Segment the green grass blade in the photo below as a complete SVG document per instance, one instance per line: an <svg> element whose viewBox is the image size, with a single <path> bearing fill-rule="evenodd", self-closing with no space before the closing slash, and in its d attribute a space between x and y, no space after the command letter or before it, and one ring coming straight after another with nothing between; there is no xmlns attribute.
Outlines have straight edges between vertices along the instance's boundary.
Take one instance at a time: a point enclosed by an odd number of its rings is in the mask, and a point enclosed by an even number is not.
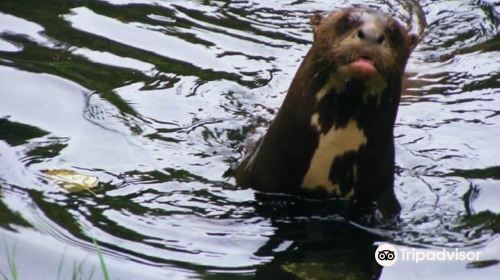
<svg viewBox="0 0 500 280"><path fill-rule="evenodd" d="M7 260L10 271L11 276L11 280L15 280L19 279L18 276L17 266L15 262L16 246L15 242L12 248L12 251L9 250L6 240L4 238L4 244L7 254ZM5 279L6 278L5 274L2 273Z"/></svg>
<svg viewBox="0 0 500 280"><path fill-rule="evenodd" d="M61 280L61 276L62 270L64 264L64 260L66 252L66 249L65 249L61 258L60 262L58 266L58 270L57 279L60 280Z"/></svg>
<svg viewBox="0 0 500 280"><path fill-rule="evenodd" d="M110 280L109 274L108 273L107 268L104 262L104 259L102 255L99 247L95 239L93 237L92 239L97 252L98 257L100 262L101 268L103 275L104 279L106 280Z"/></svg>

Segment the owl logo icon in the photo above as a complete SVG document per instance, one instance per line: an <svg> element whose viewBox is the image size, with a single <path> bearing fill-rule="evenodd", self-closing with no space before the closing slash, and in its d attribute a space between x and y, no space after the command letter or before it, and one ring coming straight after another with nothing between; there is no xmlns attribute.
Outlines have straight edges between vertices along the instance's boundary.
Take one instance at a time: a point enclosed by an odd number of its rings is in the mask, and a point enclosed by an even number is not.
<svg viewBox="0 0 500 280"><path fill-rule="evenodd" d="M375 252L375 259L379 265L386 267L391 266L397 261L397 252L396 248L392 245L385 243L379 246Z"/></svg>

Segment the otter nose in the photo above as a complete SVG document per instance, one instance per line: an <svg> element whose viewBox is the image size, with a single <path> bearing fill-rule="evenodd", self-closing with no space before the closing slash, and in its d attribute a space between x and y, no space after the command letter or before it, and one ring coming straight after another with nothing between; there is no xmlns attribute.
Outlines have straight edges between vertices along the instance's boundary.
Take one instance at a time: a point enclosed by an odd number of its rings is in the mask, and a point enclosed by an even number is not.
<svg viewBox="0 0 500 280"><path fill-rule="evenodd" d="M370 26L364 26L358 31L357 36L360 40L363 40L371 42L377 44L381 44L385 39L385 37L383 33L374 27Z"/></svg>

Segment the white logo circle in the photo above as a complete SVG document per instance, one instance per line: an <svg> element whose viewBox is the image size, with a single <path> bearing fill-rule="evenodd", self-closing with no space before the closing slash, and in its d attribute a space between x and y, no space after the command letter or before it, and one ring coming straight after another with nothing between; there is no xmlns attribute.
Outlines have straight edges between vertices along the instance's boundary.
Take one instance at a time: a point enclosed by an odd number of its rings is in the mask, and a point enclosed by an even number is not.
<svg viewBox="0 0 500 280"><path fill-rule="evenodd" d="M379 265L386 267L391 266L395 264L397 260L397 252L396 248L392 245L385 243L383 244L382 244L376 249L375 254L375 259Z"/></svg>

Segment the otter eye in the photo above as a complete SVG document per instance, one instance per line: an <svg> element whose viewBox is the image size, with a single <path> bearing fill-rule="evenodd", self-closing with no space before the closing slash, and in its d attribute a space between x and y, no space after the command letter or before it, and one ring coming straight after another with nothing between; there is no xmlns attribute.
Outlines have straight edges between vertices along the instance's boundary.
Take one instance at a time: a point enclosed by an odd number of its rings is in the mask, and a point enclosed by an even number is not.
<svg viewBox="0 0 500 280"><path fill-rule="evenodd" d="M400 27L397 22L393 22L388 26L387 30L388 36L389 37L391 42L396 43L402 42L401 41L402 39L402 35Z"/></svg>
<svg viewBox="0 0 500 280"><path fill-rule="evenodd" d="M359 16L358 14L350 13L345 15L339 20L337 27L337 30L339 34L341 34L345 33L350 29L359 23Z"/></svg>

